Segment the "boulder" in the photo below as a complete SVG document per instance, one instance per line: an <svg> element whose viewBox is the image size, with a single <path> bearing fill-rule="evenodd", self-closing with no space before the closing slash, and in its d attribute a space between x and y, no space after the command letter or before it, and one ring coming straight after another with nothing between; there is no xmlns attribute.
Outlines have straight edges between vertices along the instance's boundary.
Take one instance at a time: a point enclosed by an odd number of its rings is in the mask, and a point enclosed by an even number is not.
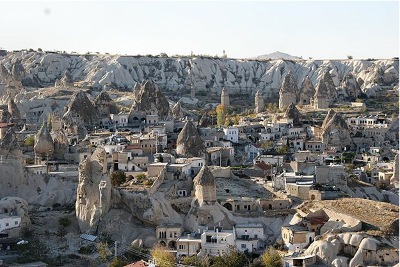
<svg viewBox="0 0 400 267"><path fill-rule="evenodd" d="M176 150L177 154L182 156L189 157L199 157L203 156L205 152L205 148L204 143L192 121L188 120L181 131L178 136L177 141L177 146Z"/></svg>

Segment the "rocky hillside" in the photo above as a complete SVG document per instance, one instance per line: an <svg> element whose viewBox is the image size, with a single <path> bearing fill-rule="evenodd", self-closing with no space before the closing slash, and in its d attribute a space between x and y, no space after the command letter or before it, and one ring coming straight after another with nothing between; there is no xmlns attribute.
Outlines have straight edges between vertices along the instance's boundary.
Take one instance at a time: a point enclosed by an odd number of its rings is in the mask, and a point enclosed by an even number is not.
<svg viewBox="0 0 400 267"><path fill-rule="evenodd" d="M110 87L125 89L132 89L135 83L139 83L146 79L153 79L162 91L188 89L193 84L197 91L203 91L220 92L225 85L229 92L247 92L253 95L258 89L266 96L277 95L284 76L291 70L299 89L304 78L308 75L315 87L325 70L329 70L334 82L335 86L341 86L346 75L351 73L360 88L365 91L378 84L383 85L394 85L398 82L399 74L399 65L398 60L389 59L385 60L247 60L204 58L170 58L135 56L86 55L48 53L19 51L21 52L10 52L5 56L0 58L0 81L12 80L22 80L22 84L26 86L39 87L54 85L57 80L61 80L68 70L74 82L85 82L100 89Z"/></svg>

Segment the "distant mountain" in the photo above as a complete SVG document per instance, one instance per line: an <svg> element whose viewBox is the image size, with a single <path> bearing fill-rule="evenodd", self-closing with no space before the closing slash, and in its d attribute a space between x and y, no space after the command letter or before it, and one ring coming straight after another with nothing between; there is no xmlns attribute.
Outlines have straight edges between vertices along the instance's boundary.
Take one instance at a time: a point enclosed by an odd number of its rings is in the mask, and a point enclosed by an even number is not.
<svg viewBox="0 0 400 267"><path fill-rule="evenodd" d="M277 51L269 54L268 54L257 56L256 59L293 59L301 59L300 57L294 56L284 53Z"/></svg>

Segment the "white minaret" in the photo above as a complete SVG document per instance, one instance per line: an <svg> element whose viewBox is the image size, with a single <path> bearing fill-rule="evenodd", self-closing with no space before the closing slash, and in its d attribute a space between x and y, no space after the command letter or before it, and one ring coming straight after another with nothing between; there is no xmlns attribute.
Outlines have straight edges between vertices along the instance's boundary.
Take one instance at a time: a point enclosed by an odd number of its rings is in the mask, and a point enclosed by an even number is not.
<svg viewBox="0 0 400 267"><path fill-rule="evenodd" d="M226 106L224 107L229 107L230 105L229 95L225 87L223 87L221 95L221 105Z"/></svg>
<svg viewBox="0 0 400 267"><path fill-rule="evenodd" d="M260 91L258 89L255 95L255 113L259 113L264 111L264 100L262 95Z"/></svg>

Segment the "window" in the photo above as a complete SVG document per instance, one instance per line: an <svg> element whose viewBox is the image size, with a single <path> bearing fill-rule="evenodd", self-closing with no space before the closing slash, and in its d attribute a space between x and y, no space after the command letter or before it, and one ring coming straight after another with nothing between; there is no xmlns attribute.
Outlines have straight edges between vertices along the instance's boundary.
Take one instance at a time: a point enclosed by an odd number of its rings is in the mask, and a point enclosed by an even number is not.
<svg viewBox="0 0 400 267"><path fill-rule="evenodd" d="M185 245L179 245L179 249L182 250L186 249L185 248Z"/></svg>
<svg viewBox="0 0 400 267"><path fill-rule="evenodd" d="M254 238L257 239L258 237L257 233L256 235L255 233Z"/></svg>
<svg viewBox="0 0 400 267"><path fill-rule="evenodd" d="M6 227L9 226L9 223L6 223Z"/></svg>
<svg viewBox="0 0 400 267"><path fill-rule="evenodd" d="M17 225L18 225L18 221L15 221L14 224Z"/></svg>
<svg viewBox="0 0 400 267"><path fill-rule="evenodd" d="M246 244L241 244L241 248L246 249L246 247L247 249Z"/></svg>

